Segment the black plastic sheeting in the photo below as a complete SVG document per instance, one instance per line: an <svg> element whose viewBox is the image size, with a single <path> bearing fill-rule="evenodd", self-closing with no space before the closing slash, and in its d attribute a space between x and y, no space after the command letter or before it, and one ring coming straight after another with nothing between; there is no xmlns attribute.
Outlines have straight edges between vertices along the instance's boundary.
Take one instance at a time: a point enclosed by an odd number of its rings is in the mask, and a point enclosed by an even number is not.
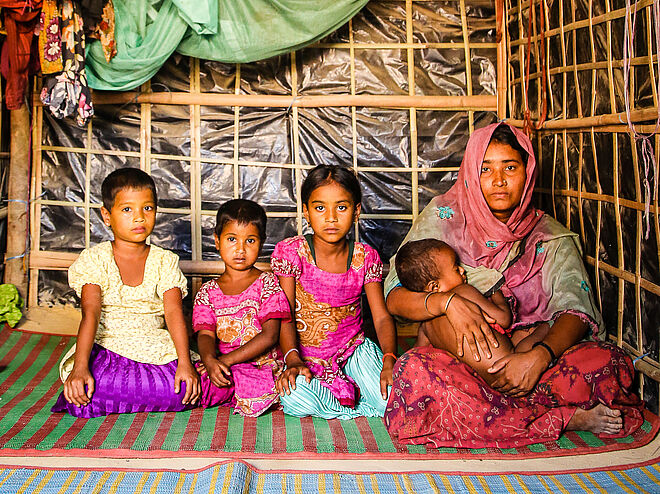
<svg viewBox="0 0 660 494"><path fill-rule="evenodd" d="M357 162L359 167L411 167L410 119L409 110L357 108ZM300 163L314 165L323 163L353 165L351 108L299 108ZM240 113L239 160L278 163L293 163L293 113L283 108L241 108ZM459 166L469 133L467 112L418 111L417 116L419 166L441 167ZM298 94L350 94L350 50L310 48L296 52ZM452 49L415 49L414 59L416 95L466 95L465 53L462 46ZM356 89L357 94L408 94L407 49L359 49L355 51ZM295 177L294 170L259 166L241 166L238 178L242 197L257 201L269 212L296 212ZM97 107L92 123L93 148L139 152L140 106L131 104ZM360 172L364 213L411 214L411 173L375 172ZM84 201L85 154L50 151L43 153L42 172L45 200ZM405 3L380 3L371 3L353 19L355 43L406 43ZM40 249L78 253L84 246L84 210L76 207L42 206ZM151 153L190 156L190 111L188 106L152 105ZM413 4L414 42L463 42L459 1ZM291 55L287 55L240 66L240 89L241 93L291 95ZM159 207L190 208L190 162L182 159L152 159L151 171L158 187ZM201 108L202 158L232 159L234 146L234 108L205 106ZM362 219L359 226L360 239L374 246L386 263L410 227L410 220ZM183 259L191 259L190 214L159 213L152 243L175 251ZM234 166L201 162L202 210L213 210L233 196ZM472 49L471 64L473 94L496 94L496 49ZM68 120L55 120L44 111L43 141L44 145L85 148L86 132ZM203 92L231 93L235 88L237 70L234 65L202 60L200 64L200 85ZM190 58L174 55L151 82L153 91L189 91ZM65 272L41 271L39 279L39 304L77 303L75 296L68 286ZM494 4L488 2L466 7L471 42L494 42ZM91 155L91 201L98 204L101 180L113 169L125 166L139 167L139 158L97 155ZM455 179L454 173L419 173L419 200L420 210L435 195L448 189ZM296 233L296 218L269 218L267 239L262 258L267 260L277 242ZM212 240L214 217L202 216L203 259L218 259ZM112 238L97 209L91 209L91 244ZM474 113L475 127L493 122L497 117L493 113ZM349 42L348 26L344 26L325 41L330 42Z"/></svg>

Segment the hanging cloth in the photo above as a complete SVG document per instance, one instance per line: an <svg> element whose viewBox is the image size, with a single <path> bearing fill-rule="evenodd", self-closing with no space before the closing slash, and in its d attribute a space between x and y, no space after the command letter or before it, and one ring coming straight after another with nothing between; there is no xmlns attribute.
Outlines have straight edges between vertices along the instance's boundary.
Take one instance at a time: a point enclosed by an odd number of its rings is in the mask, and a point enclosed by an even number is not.
<svg viewBox="0 0 660 494"><path fill-rule="evenodd" d="M177 51L182 54L204 59L208 59L231 63L245 63L263 59L297 50L304 46L324 37L336 30L361 10L367 2L366 0L337 0L330 2L326 0L219 0L219 33L214 36L201 36L191 31L187 33Z"/></svg>
<svg viewBox="0 0 660 494"><path fill-rule="evenodd" d="M8 109L12 110L21 108L23 104L27 85L32 43L36 24L39 22L42 0L0 0L0 5L3 9L7 38L2 52L3 64L7 69L3 74L7 80L5 95L5 102Z"/></svg>
<svg viewBox="0 0 660 494"><path fill-rule="evenodd" d="M90 42L86 56L88 82L91 88L106 90L130 90L152 78L175 50L189 26L180 15L177 6L170 0L115 0L115 34L117 54L111 61L107 63L101 44L97 42ZM199 0L199 8L203 9L211 0Z"/></svg>
<svg viewBox="0 0 660 494"><path fill-rule="evenodd" d="M88 87L85 72L85 39L83 31L83 22L72 0L62 0L62 43L63 71L57 74L51 75L45 79L41 94L41 100L56 118L74 117L78 126L84 126L93 113L91 94Z"/></svg>
<svg viewBox="0 0 660 494"><path fill-rule="evenodd" d="M259 0L115 0L117 56L107 63L98 42L89 43L86 60L90 87L103 90L131 90L153 77L174 51L194 57L231 63L245 63L293 51L326 36L344 24L364 6L368 0Z"/></svg>
<svg viewBox="0 0 660 494"><path fill-rule="evenodd" d="M61 43L61 29L60 31L61 17L56 0L44 0L40 19L39 42L39 50L41 70L43 74L50 74L60 72L63 70Z"/></svg>
<svg viewBox="0 0 660 494"><path fill-rule="evenodd" d="M115 28L115 15L114 6L112 0L82 0L80 4L81 6L81 14L85 28L85 32L86 40L93 39L99 40L107 63L116 55Z"/></svg>

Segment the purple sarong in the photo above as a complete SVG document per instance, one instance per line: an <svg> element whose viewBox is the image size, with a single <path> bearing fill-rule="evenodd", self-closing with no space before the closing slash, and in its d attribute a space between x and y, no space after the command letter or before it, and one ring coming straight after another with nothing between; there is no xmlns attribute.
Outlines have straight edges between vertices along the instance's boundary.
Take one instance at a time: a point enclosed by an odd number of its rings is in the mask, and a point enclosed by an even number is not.
<svg viewBox="0 0 660 494"><path fill-rule="evenodd" d="M183 405L181 401L185 395L185 383L182 383L179 394L174 393L174 382L177 365L177 360L161 365L141 363L119 355L94 343L90 357L89 369L95 380L95 391L89 404L80 408L67 402L61 392L51 412L66 412L76 417L88 418L102 416L114 413L152 412L161 411L181 411L194 408L199 405ZM217 388L211 384L207 377L201 377L202 395L207 395L211 392L214 397L213 404L218 404L232 400L233 388ZM213 386L213 390L207 390L208 386Z"/></svg>

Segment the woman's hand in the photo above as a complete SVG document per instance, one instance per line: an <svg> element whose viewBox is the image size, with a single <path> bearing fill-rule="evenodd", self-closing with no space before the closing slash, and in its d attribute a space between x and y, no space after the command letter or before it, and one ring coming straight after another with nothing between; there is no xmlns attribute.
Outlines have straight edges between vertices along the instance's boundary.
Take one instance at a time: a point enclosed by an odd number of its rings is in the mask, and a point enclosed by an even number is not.
<svg viewBox="0 0 660 494"><path fill-rule="evenodd" d="M456 355L461 358L464 353L464 342L466 339L470 351L472 352L475 360L480 361L482 352L486 358L491 358L492 354L489 346L497 348L499 344L489 324L496 321L487 314L483 312L477 304L455 293L447 307L445 313L455 332L456 336Z"/></svg>
<svg viewBox="0 0 660 494"><path fill-rule="evenodd" d="M86 406L90 401L95 389L95 381L90 372L88 366L81 369L75 367L69 375L64 385L64 396L66 401L79 407ZM87 392L85 392L85 384L87 387Z"/></svg>
<svg viewBox="0 0 660 494"><path fill-rule="evenodd" d="M295 390L296 386L295 382L298 375L303 375L306 379L307 383L311 382L312 376L311 370L306 366L302 360L298 359L298 361L291 365L288 365L286 369L281 374L276 382L276 389L280 396L284 396L285 392L288 396L291 392L291 390Z"/></svg>
<svg viewBox="0 0 660 494"><path fill-rule="evenodd" d="M223 359L223 355L217 358L210 357L204 360L203 364L206 373L208 373L210 380L216 387L227 387L231 385L230 376L231 376L230 367Z"/></svg>
<svg viewBox="0 0 660 494"><path fill-rule="evenodd" d="M537 347L529 351L518 353L513 353L495 362L488 370L489 373L498 375L497 379L492 383L491 387L498 391L509 395L516 398L526 395L536 386L542 374L548 367L550 363L550 358L547 352Z"/></svg>
<svg viewBox="0 0 660 494"><path fill-rule="evenodd" d="M383 368L380 375L380 385L381 393L383 400L387 400L388 396L388 387L391 387L393 384L393 366L395 362L393 358L386 358L383 364Z"/></svg>
<svg viewBox="0 0 660 494"><path fill-rule="evenodd" d="M177 366L177 369L175 375L175 386L174 390L177 395L181 389L181 383L185 381L186 387L186 391L181 404L195 404L199 398L201 392L199 375L190 361L180 361Z"/></svg>

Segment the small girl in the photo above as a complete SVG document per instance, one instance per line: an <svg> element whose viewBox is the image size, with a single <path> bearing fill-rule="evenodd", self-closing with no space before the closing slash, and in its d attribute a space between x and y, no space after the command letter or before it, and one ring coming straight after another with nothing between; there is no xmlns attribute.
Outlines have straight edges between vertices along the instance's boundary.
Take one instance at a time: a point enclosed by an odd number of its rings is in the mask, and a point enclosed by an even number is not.
<svg viewBox="0 0 660 494"><path fill-rule="evenodd" d="M225 264L225 271L220 277L204 284L196 295L193 311L193 328L198 334L198 345L205 371L212 384L204 387L201 402L204 407L220 404L234 406L234 412L246 416L258 416L278 403L279 396L275 388L275 381L283 369L282 356L276 346L280 331L280 321L290 321L289 303L274 274L261 271L254 266L266 236L266 213L256 202L236 198L224 204L218 209L214 236L216 247ZM208 377L202 375L203 384Z"/></svg>
<svg viewBox="0 0 660 494"><path fill-rule="evenodd" d="M395 360L396 337L394 323L386 308L381 284L382 264L375 250L363 243L349 241L347 237L359 215L361 207L361 189L355 174L343 167L320 165L310 171L302 186L301 195L304 216L314 234L289 238L278 243L271 258L271 265L295 313L295 320L282 326L280 344L285 356L286 370L276 382L284 412L290 415L348 419L358 416L383 416ZM385 354L363 334L360 301L363 287L366 293L379 341Z"/></svg>
<svg viewBox="0 0 660 494"><path fill-rule="evenodd" d="M182 310L182 298L187 294L187 283L178 265L179 259L174 253L145 243L155 226L157 195L152 177L139 169L125 168L113 172L103 180L101 213L105 223L113 232L115 239L84 250L69 269L69 283L81 299L82 317L76 342L60 363L60 375L65 387L51 411L56 412L65 411L74 416L88 418L114 413L128 413L140 411L178 411L193 407L201 393L199 377L191 361L187 331Z"/></svg>

